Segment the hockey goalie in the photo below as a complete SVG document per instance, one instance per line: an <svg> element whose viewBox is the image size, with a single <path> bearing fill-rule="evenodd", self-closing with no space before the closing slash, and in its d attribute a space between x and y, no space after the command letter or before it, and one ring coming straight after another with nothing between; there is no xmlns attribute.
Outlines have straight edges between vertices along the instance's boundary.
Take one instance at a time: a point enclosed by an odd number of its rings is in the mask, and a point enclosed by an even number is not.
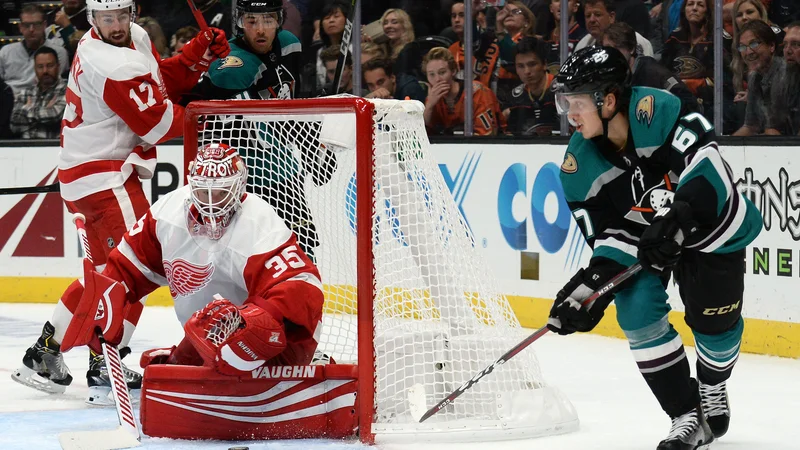
<svg viewBox="0 0 800 450"><path fill-rule="evenodd" d="M126 234L118 247L111 252L102 276L122 286L119 297L108 302L107 311L71 317L53 326L68 328L61 346L62 352L79 345L96 346L96 337L84 330L105 329L108 342L118 342L122 334L122 325L108 322L122 319L125 309L160 286L169 286L178 320L184 326L185 338L174 347L144 351L140 361L145 370L141 396L141 420L144 433L153 437L204 439L339 437L352 435L355 427L355 393L357 389L355 365L311 365L322 326L323 291L318 269L298 245L295 236L266 201L245 193L247 170L237 150L224 144L210 144L201 149L189 168L188 185L160 198ZM85 294L83 285L76 280L65 294L98 304L97 294Z"/></svg>

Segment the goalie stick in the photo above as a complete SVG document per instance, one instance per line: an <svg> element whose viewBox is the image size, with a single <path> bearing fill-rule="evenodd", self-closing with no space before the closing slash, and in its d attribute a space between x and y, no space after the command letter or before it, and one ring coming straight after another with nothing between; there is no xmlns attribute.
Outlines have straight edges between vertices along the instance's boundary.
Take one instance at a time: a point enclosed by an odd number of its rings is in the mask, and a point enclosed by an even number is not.
<svg viewBox="0 0 800 450"><path fill-rule="evenodd" d="M114 430L67 432L59 435L59 441L63 450L102 450L119 449L135 447L140 445L140 435L134 411L122 368L121 358L117 347L105 341L102 332L99 327L95 330L101 343L106 367L108 372L120 427ZM74 214L73 220L78 231L80 241L87 260L91 263L92 258L89 249L85 226L85 217L81 214Z"/></svg>
<svg viewBox="0 0 800 450"><path fill-rule="evenodd" d="M425 404L424 386L418 385L412 386L407 393L412 416L421 423L440 411L450 404L484 377L515 356L531 344L547 333L549 329L545 325L526 338L503 355L490 365L463 384L435 406L424 412ZM585 305L610 292L642 270L642 265L638 262L614 277L581 303Z"/></svg>
<svg viewBox="0 0 800 450"><path fill-rule="evenodd" d="M333 82L333 94L339 94L341 78L345 68L346 60L350 47L352 38L354 18L357 0L352 0L348 14L340 45L340 50Z"/></svg>

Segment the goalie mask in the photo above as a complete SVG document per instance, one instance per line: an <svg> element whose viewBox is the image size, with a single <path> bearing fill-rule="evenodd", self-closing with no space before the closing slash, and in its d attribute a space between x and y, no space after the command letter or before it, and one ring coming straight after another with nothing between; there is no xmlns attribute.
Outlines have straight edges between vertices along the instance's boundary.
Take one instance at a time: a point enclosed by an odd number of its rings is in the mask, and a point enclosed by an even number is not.
<svg viewBox="0 0 800 450"><path fill-rule="evenodd" d="M190 188L189 223L194 233L204 235L215 240L220 239L232 221L236 213L241 207L245 191L247 173L245 164L235 149L225 144L208 144L199 151L194 161L190 163L188 181Z"/></svg>

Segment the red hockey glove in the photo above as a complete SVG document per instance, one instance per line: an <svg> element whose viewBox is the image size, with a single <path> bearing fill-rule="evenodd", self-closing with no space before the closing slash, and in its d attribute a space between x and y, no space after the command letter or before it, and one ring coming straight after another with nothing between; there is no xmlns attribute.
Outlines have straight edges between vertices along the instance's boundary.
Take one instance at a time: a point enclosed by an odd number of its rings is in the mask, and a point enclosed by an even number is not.
<svg viewBox="0 0 800 450"><path fill-rule="evenodd" d="M206 362L213 366L221 374L238 376L254 370L279 354L287 347L281 318L276 318L269 312L251 303L247 303L239 307L224 299L213 301L192 316L184 327L187 338Z"/></svg>
<svg viewBox="0 0 800 450"><path fill-rule="evenodd" d="M230 47L225 35L224 31L216 28L210 28L200 32L197 36L184 45L179 56L182 63L193 70L207 71L212 61L218 58L225 58L230 52Z"/></svg>

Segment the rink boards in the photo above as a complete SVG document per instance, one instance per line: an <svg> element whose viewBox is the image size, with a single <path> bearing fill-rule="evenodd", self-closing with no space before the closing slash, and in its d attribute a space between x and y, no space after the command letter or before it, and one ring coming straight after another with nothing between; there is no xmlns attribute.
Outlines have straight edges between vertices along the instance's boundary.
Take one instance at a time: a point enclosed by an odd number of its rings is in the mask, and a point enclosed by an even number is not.
<svg viewBox="0 0 800 450"><path fill-rule="evenodd" d="M590 253L564 201L558 179L559 167L563 158L564 146L519 144L436 144L433 150L443 176L467 222L483 255L487 270L493 272L523 325L536 328L543 324L554 295L576 269L588 261ZM747 250L745 302L742 306L747 323L742 351L793 357L800 356L800 308L795 294L800 288L800 168L792 167L797 148L724 146L722 152L733 169L739 190L755 203L762 213L766 229ZM71 280L81 275L76 234L59 196L55 195L0 196L0 302L20 302L55 303ZM0 153L0 176L3 186L29 186L54 182L58 147L5 148ZM154 179L145 181L145 192L152 200L183 184L183 152L180 146L161 146L159 150L159 165ZM682 306L675 287L670 285L673 321L688 344L692 342L682 319ZM614 320L615 314L610 310L594 333L624 337ZM168 291L161 289L147 299L149 305L172 305Z"/></svg>

